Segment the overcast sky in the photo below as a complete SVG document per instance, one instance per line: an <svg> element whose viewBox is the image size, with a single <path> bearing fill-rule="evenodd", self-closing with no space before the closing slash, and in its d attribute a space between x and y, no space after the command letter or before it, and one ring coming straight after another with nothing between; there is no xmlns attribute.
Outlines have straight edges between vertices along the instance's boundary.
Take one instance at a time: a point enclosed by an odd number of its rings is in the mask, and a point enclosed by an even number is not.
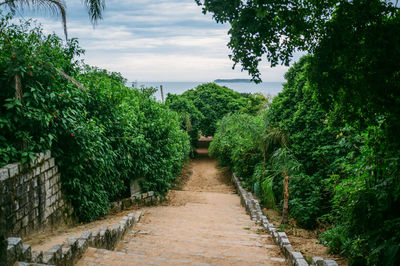
<svg viewBox="0 0 400 266"><path fill-rule="evenodd" d="M69 38L74 37L79 39L80 44L86 51L84 58L86 63L110 70L120 72L130 81L211 81L218 78L250 78L246 72L241 72L239 66L232 70L233 63L228 57L230 51L226 46L229 40L227 33L229 26L216 23L209 15L202 14L201 7L197 6L193 0L106 0L106 7L103 18L94 29L91 24L85 8L80 0L68 0L67 5L67 22ZM284 81L283 75L288 69L281 66L270 68L266 62L261 67L262 78L264 82ZM63 35L60 19L41 13L34 13L47 32L55 31L58 35ZM22 14L26 19L32 15L26 12Z"/></svg>

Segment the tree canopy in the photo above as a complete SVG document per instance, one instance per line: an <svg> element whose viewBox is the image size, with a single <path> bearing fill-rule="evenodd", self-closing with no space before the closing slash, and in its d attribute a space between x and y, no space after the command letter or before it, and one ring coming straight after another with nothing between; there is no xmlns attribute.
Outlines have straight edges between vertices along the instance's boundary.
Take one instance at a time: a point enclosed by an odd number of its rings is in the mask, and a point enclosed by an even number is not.
<svg viewBox="0 0 400 266"><path fill-rule="evenodd" d="M261 81L259 66L262 59L267 59L272 66L280 64L288 65L295 52L300 51L307 52L312 56L308 75L314 95L325 111L333 111L330 122L342 125L349 122L362 129L379 121L384 121L386 134L395 137L400 128L400 61L400 11L397 1L381 0L326 0L322 1L310 0L249 0L245 1L233 0L195 0L198 4L203 6L203 13L211 12L216 22L229 23L231 27L229 31L230 39L228 46L232 51L231 57L235 65L239 62L255 81Z"/></svg>
<svg viewBox="0 0 400 266"><path fill-rule="evenodd" d="M235 64L241 63L244 70L248 71L256 81L260 81L259 63L264 55L273 66L280 64L288 65L295 51L301 51L314 52L321 42L330 38L336 34L326 28L341 19L341 14L353 14L348 20L349 26L355 30L367 28L374 25L381 18L388 19L398 14L398 7L390 1L378 0L358 0L354 1L344 0L326 0L322 1L310 0L249 0L245 1L237 0L194 0L203 7L203 13L211 12L215 20L220 23L229 23L231 27L228 33L231 37L228 47L233 51L231 57ZM345 35L344 39L351 36Z"/></svg>

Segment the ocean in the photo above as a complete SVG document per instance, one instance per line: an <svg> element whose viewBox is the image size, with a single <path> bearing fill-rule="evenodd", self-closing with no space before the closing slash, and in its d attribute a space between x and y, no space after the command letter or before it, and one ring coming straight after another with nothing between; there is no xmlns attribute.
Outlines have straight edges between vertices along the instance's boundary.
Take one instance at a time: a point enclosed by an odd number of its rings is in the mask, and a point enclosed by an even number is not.
<svg viewBox="0 0 400 266"><path fill-rule="evenodd" d="M283 86L281 82L263 82L259 84L249 83L216 83L221 86L225 86L231 89L240 93L254 93L259 92L267 96L268 95L275 96L282 90ZM134 82L137 88L142 86L147 87L153 87L158 89L155 95L157 100L161 100L161 95L159 89L160 85L163 85L164 97L166 97L167 93L176 94L181 94L189 89L193 89L197 86L206 82Z"/></svg>

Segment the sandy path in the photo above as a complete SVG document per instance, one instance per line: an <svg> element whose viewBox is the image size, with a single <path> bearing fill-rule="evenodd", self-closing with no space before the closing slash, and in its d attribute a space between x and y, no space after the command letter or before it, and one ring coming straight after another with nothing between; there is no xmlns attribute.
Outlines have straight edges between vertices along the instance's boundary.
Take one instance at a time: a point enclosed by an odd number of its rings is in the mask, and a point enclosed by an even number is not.
<svg viewBox="0 0 400 266"><path fill-rule="evenodd" d="M217 161L208 158L207 149L199 150L199 157L191 162L192 175L181 191L170 191L166 206L160 206L146 209L144 217L120 243L114 251L90 248L77 265L141 265L146 264L169 265L287 265L279 249L273 242L270 236L264 232L252 222L241 205L239 196L235 194L233 188L229 183L229 173L216 169Z"/></svg>

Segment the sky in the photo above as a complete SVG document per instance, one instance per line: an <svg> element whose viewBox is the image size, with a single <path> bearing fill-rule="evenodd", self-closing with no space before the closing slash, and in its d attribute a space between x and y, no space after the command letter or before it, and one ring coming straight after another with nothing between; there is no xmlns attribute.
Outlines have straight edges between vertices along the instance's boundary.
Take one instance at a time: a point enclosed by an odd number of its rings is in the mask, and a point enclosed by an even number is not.
<svg viewBox="0 0 400 266"><path fill-rule="evenodd" d="M106 6L103 17L95 27L90 23L88 13L81 0L68 0L67 5L67 24L69 38L78 38L80 44L86 51L83 57L86 63L113 71L119 72L130 81L148 82L157 81L212 81L219 78L250 78L246 71L242 72L240 66L236 66L236 70L232 69L233 63L229 58L230 50L226 47L229 40L228 31L229 25L215 23L210 14L204 15L200 7L192 0L106 0ZM16 14L25 18L35 17L42 23L46 33L56 32L59 36L63 36L63 30L60 17L41 12L31 12L26 11ZM261 77L264 82L284 82L284 74L288 68L283 66L270 68L267 61L260 64Z"/></svg>

